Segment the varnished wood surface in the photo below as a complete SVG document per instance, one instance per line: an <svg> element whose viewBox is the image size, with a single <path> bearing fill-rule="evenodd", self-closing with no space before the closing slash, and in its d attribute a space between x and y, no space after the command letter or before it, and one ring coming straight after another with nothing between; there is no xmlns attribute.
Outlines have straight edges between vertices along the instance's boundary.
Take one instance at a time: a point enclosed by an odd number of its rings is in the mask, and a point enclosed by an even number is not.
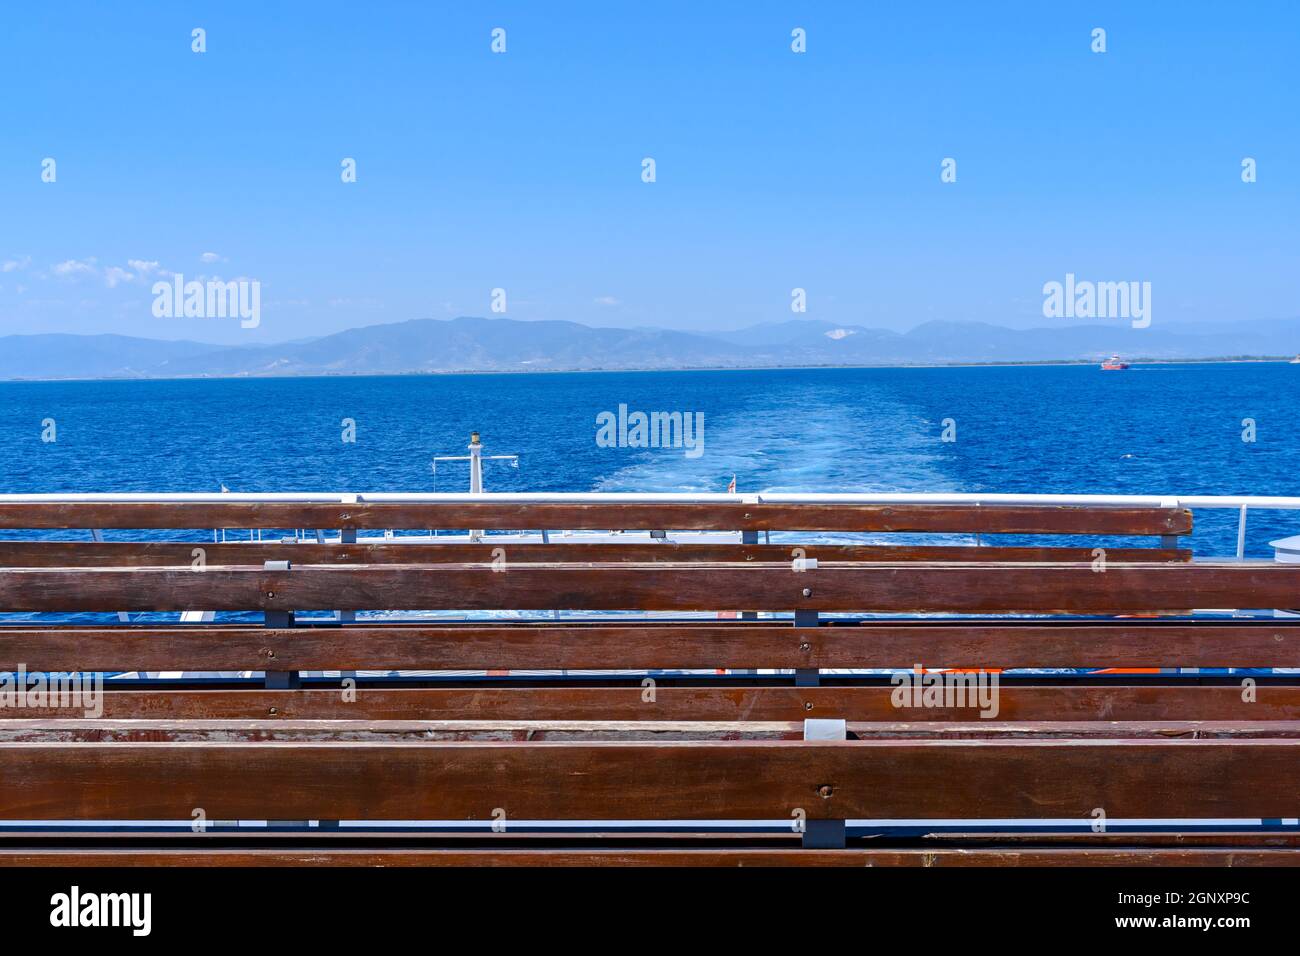
<svg viewBox="0 0 1300 956"><path fill-rule="evenodd" d="M336 627L264 628L250 625L0 626L0 668L56 671L285 670L381 669L394 670L736 668L944 668L1002 669L1032 667L1300 667L1300 624L1287 623L994 621L958 622L896 622L810 628L743 622L634 623L593 625L477 623L439 625L362 623Z"/></svg>
<svg viewBox="0 0 1300 956"><path fill-rule="evenodd" d="M394 819L491 820L495 809L516 820L721 819L784 819L801 812L809 819L1090 818L1099 807L1111 818L1273 818L1292 814L1300 777L1300 740L1039 740L767 741L612 743L414 743L0 743L0 819L189 819L198 807L211 819Z"/></svg>
<svg viewBox="0 0 1300 956"><path fill-rule="evenodd" d="M287 571L217 568L200 571L172 569L0 569L0 611L114 611L369 609L402 610L729 610L994 613L1138 613L1207 608L1285 608L1300 603L1300 566L1265 562L1170 564L1109 564L1101 571L1089 564L962 563L828 564L801 573L775 564L509 565L500 569L482 565L308 566Z"/></svg>
<svg viewBox="0 0 1300 956"><path fill-rule="evenodd" d="M1192 530L1192 513L1185 509L1079 506L964 505L804 503L680 502L534 502L500 501L438 503L392 502L329 503L218 501L212 502L49 501L29 503L0 502L0 529L204 529L220 528L321 529L482 529L863 531L1152 535L1187 534Z"/></svg>
<svg viewBox="0 0 1300 956"><path fill-rule="evenodd" d="M810 717L835 718L862 723L899 721L948 723L971 721L972 709L955 707L895 708L890 686L657 686L651 696L635 681L625 686L527 687L377 688L362 685L350 701L337 689L266 690L262 689L169 690L164 687L124 690L106 686L102 706L102 720L207 720L520 721L759 721L798 722ZM1157 686L1081 680L1071 684L1038 686L1005 680L1000 684L998 717L979 723L1028 722L1283 722L1300 720L1300 686L1265 684L1246 694L1240 686ZM78 719L83 707L12 707L0 712L0 718L20 720Z"/></svg>
<svg viewBox="0 0 1300 956"><path fill-rule="evenodd" d="M189 567L200 559L209 566L259 565L268 560L289 560L297 565L326 564L490 563L500 553L510 562L529 563L780 562L791 564L797 559L881 563L905 561L1052 562L1090 562L1097 556L1092 548L1071 547L892 545L616 543L476 544L404 543L399 538L390 543L320 544L313 542L122 542L0 541L0 567ZM1105 548L1108 562L1189 562L1193 554L1188 548Z"/></svg>
<svg viewBox="0 0 1300 956"><path fill-rule="evenodd" d="M490 720L251 719L202 720L31 718L0 718L0 742L107 742L372 741L580 741L802 740L804 728L802 721ZM1196 720L1140 721L983 721L973 712L966 721L908 721L900 710L895 721L847 722L849 739L912 740L980 740L1187 739L1216 740L1300 738L1300 721L1220 721Z"/></svg>

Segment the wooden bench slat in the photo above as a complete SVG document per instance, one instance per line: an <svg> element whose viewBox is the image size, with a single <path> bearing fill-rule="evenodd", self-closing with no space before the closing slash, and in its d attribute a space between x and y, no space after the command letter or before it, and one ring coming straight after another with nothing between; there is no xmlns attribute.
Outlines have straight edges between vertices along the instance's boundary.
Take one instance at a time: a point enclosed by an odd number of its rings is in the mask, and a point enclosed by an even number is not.
<svg viewBox="0 0 1300 956"><path fill-rule="evenodd" d="M123 720L89 717L79 719L17 718L0 717L0 742L49 743L86 742L197 742L280 741L284 742L389 741L487 742L702 741L803 740L803 721L601 720L387 720L357 719L309 720L276 718L211 720L142 719ZM848 739L899 740L951 740L1218 739L1300 739L1300 721L1216 721L1200 720L1126 721L1014 721L982 720L970 712L963 721L909 721L907 711L898 711L895 721L847 722Z"/></svg>
<svg viewBox="0 0 1300 956"><path fill-rule="evenodd" d="M1140 845L1147 847L1191 847L1300 849L1300 833L1295 830L1233 830L1191 829L1180 831L1135 828L1130 824L1101 833L1095 833L1088 830L1042 832L1022 831L970 830L966 831L946 830L929 833L922 838L926 844L940 848L957 848L985 844L1039 847L1061 846L1098 848Z"/></svg>
<svg viewBox="0 0 1300 956"><path fill-rule="evenodd" d="M900 504L689 502L517 502L497 501L438 503L364 501L353 504L310 502L186 502L78 501L0 502L0 529L113 529L202 528L421 529L728 530L1158 535L1183 535L1192 531L1192 514L1187 509L1142 507Z"/></svg>
<svg viewBox="0 0 1300 956"><path fill-rule="evenodd" d="M959 623L868 623L854 626L810 627L715 622L584 626L505 624L363 624L282 629L246 625L0 626L0 669L37 671L426 670L594 670L803 668L929 668L1007 669L1033 667L1300 667L1300 624L1262 622L1236 624L1140 621L1016 623L978 620Z"/></svg>
<svg viewBox="0 0 1300 956"><path fill-rule="evenodd" d="M601 720L800 721L809 717L843 718L851 722L896 721L904 712L891 704L891 686L657 686L654 701L645 701L639 682L622 687L524 687L376 688L362 685L353 701L345 701L337 689L266 690L262 689L114 689L110 681L103 695L103 720L261 720L271 718L283 720ZM1300 686L1268 684L1257 688L1254 700L1246 699L1240 686L1142 685L1082 681L1059 685L1033 685L1004 680L999 687L999 712L994 721L1300 721ZM6 708L0 716L17 719L78 718L86 708ZM970 708L907 709L906 719L913 722L970 720Z"/></svg>
<svg viewBox="0 0 1300 956"><path fill-rule="evenodd" d="M887 564L823 565L800 574L780 565L507 565L500 569L482 565L308 566L282 572L253 568L209 568L202 572L174 569L0 569L0 611L225 610L379 609L392 610L545 610L554 609L691 611L812 609L826 612L1079 613L1137 613L1186 610L1189 604L1211 608L1284 608L1300 603L1300 566L1260 562L1180 565L1108 565L1103 573L1086 564L1035 565L997 564Z"/></svg>
<svg viewBox="0 0 1300 956"><path fill-rule="evenodd" d="M0 541L0 568L192 566L197 548L208 566L260 564L268 560L289 560L296 565L332 564L488 563L499 544L340 544L248 542L134 542ZM697 561L709 563L760 562L793 562L792 545L630 544L523 544L508 545L508 560L520 563L632 563ZM916 561L1091 562L1095 556L1091 548L1068 547L832 545L798 544L803 558L824 561L878 562ZM1108 562L1190 562L1193 552L1184 548L1107 548Z"/></svg>
<svg viewBox="0 0 1300 956"><path fill-rule="evenodd" d="M1090 818L1097 807L1113 818L1265 818L1293 816L1300 783L1300 740L1088 740L613 743L0 743L0 819L187 820L200 807L209 819L489 820L497 807L514 820L785 819L801 809L811 819Z"/></svg>

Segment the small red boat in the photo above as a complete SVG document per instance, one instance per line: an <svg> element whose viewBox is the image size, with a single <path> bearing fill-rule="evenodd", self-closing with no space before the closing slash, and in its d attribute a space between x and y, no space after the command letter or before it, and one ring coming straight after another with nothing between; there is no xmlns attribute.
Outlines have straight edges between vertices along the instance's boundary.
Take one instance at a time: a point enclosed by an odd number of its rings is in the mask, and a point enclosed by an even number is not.
<svg viewBox="0 0 1300 956"><path fill-rule="evenodd" d="M1129 364L1120 360L1119 355L1113 355L1112 357L1104 361L1101 366L1101 370L1128 370Z"/></svg>

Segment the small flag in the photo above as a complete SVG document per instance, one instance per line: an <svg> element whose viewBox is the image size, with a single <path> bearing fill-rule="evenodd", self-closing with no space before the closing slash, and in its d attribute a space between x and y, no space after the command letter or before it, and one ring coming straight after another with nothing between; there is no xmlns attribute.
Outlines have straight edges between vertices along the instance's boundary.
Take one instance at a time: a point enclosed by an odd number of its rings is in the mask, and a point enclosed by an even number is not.
<svg viewBox="0 0 1300 956"><path fill-rule="evenodd" d="M734 473L733 476L729 484L727 489L727 493L732 494L736 493L736 477Z"/></svg>

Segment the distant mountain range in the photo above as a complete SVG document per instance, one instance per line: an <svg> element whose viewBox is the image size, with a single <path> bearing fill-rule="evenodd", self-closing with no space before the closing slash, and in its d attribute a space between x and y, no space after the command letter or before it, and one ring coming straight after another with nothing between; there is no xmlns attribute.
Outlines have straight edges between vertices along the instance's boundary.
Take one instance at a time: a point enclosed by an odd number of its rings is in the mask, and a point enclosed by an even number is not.
<svg viewBox="0 0 1300 956"><path fill-rule="evenodd" d="M1115 352L1132 361L1252 357L1289 357L1300 353L1300 320L1259 321L1178 329L1134 329L1125 324L1067 326L1018 330L983 323L930 321L904 333L814 320L795 320L724 332L685 332L654 328L598 328L565 321L525 321L464 317L448 320L421 319L353 329L314 339L280 344L231 347L188 341L164 341L113 335L40 334L0 337L0 379L239 377L295 375L663 369L804 366L901 365L1096 361Z"/></svg>

